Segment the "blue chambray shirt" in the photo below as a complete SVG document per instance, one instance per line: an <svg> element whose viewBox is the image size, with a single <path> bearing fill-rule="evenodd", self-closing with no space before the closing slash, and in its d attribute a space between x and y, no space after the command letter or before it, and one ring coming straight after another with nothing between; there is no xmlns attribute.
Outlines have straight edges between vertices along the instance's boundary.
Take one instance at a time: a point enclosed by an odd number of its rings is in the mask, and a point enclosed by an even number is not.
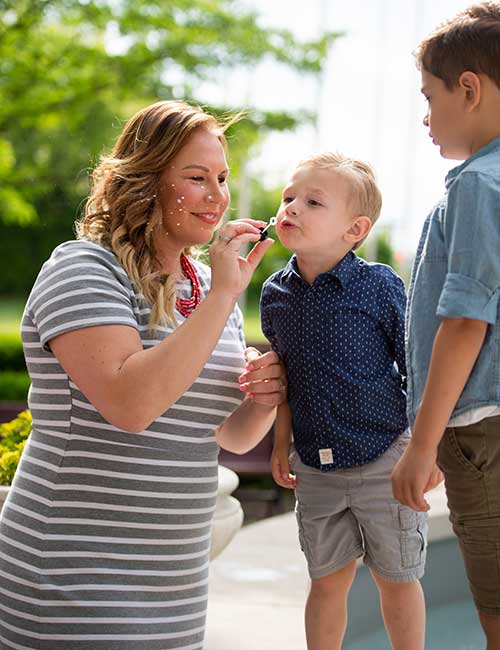
<svg viewBox="0 0 500 650"><path fill-rule="evenodd" d="M478 407L500 404L500 327L498 317L498 305L500 294L500 138L496 138L446 175L446 194L426 219L414 263L410 285L407 316L408 418L413 425L421 400L429 367L433 342L442 319L463 317L485 321L489 324L485 340L468 381L451 416L456 416Z"/></svg>
<svg viewBox="0 0 500 650"><path fill-rule="evenodd" d="M335 268L318 276L311 285L302 279L294 255L285 268L272 275L264 284L261 297L261 320L263 332L286 365L295 447L303 463L327 471L361 465L378 458L407 427L406 412L404 333L405 291L403 283L389 266L365 262L350 251ZM319 449L332 449L333 463L320 464Z"/></svg>

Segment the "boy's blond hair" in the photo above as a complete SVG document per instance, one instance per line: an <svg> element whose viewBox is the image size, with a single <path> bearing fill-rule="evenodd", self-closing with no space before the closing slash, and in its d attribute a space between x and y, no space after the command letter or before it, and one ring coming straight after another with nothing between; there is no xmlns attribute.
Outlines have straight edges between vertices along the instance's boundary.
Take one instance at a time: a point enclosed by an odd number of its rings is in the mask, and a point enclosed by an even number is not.
<svg viewBox="0 0 500 650"><path fill-rule="evenodd" d="M442 80L450 91L457 85L461 74L466 71L487 75L500 89L500 2L485 2L472 5L460 12L453 18L443 23L420 43L416 53L416 62L419 69L423 69Z"/></svg>
<svg viewBox="0 0 500 650"><path fill-rule="evenodd" d="M341 175L347 182L349 190L349 206L356 216L367 216L373 225L380 215L382 204L382 199L373 168L366 162L345 156L337 152L324 152L309 157L299 162L298 167L310 167L331 170ZM353 249L359 248L365 239L356 243Z"/></svg>

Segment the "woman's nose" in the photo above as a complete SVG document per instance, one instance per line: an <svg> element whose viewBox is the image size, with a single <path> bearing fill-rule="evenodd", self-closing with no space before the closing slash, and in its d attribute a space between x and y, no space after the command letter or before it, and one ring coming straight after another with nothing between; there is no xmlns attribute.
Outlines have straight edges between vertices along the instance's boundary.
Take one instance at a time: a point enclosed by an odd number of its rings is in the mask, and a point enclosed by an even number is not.
<svg viewBox="0 0 500 650"><path fill-rule="evenodd" d="M207 197L208 201L217 202L215 201L220 201L223 196L223 193L222 188L219 184L215 184L217 185L207 187Z"/></svg>

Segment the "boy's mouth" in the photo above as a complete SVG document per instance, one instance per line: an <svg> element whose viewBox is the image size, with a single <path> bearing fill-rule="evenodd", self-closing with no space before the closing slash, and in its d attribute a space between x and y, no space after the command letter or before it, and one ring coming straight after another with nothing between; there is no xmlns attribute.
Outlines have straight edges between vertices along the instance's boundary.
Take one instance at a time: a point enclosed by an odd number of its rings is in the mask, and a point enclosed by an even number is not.
<svg viewBox="0 0 500 650"><path fill-rule="evenodd" d="M298 226L286 218L285 218L281 221L280 226L283 228L287 229L291 228L295 228Z"/></svg>

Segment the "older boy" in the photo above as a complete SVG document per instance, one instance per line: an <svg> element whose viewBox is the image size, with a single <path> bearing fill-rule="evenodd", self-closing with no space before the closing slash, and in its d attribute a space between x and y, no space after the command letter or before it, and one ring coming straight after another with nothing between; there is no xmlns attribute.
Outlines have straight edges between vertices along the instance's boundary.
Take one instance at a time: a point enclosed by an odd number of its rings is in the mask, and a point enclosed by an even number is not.
<svg viewBox="0 0 500 650"><path fill-rule="evenodd" d="M434 472L436 460L443 472L452 522L460 543L471 588L490 650L500 649L500 322L498 317L500 290L500 3L488 2L469 7L440 27L421 43L416 57L422 78L422 91L429 104L424 123L443 157L466 161L448 173L446 181L447 192L426 220L415 262L409 294L407 348L409 417L413 430L410 445L393 472L393 490L400 502L421 511L429 509L423 495Z"/></svg>
<svg viewBox="0 0 500 650"><path fill-rule="evenodd" d="M299 536L311 577L311 588L306 607L306 635L309 650L340 650L347 622L347 596L355 575L356 559L364 555L379 590L385 624L394 650L424 650L425 605L419 581L425 565L426 517L398 504L391 492L390 472L408 444L405 408L404 312L406 300L403 282L387 265L366 263L352 252L365 238L381 210L381 197L371 169L366 163L328 152L301 162L283 192L276 230L282 245L296 253L285 268L267 280L262 290L261 309L263 331L288 368L290 412L279 411L273 457L273 474L278 483L290 487L288 455L293 427L295 449L289 459L295 474Z"/></svg>

